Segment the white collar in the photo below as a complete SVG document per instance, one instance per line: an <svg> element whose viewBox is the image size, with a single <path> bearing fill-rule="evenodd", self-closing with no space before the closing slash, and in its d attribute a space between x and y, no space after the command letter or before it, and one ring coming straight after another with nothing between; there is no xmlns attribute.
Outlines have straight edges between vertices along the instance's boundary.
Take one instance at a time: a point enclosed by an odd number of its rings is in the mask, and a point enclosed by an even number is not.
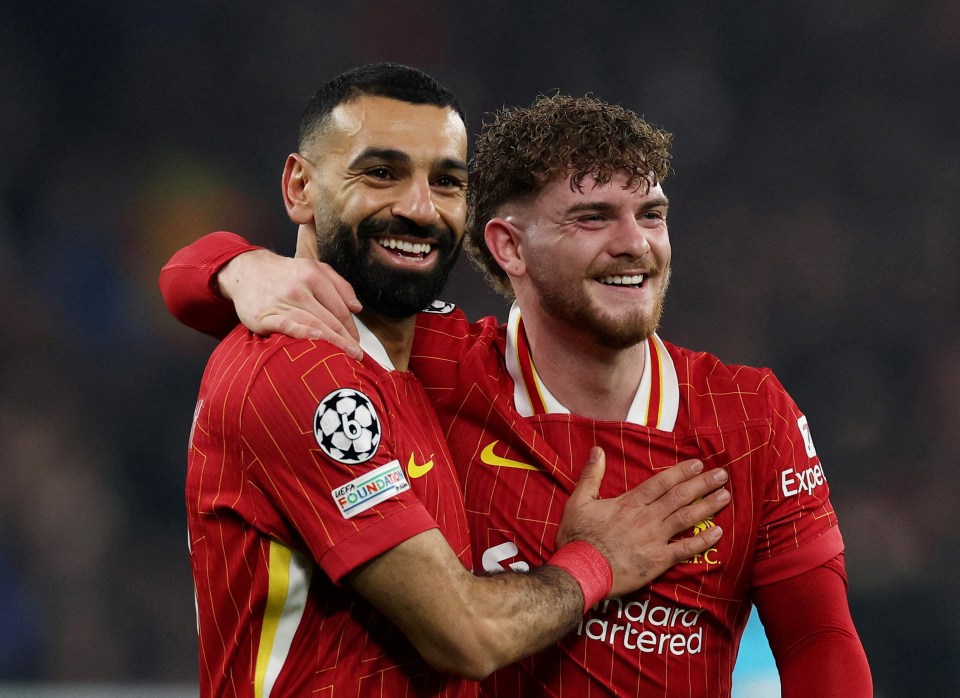
<svg viewBox="0 0 960 698"><path fill-rule="evenodd" d="M358 330L360 339L359 344L365 355L369 356L377 363L386 370L393 371L397 370L391 360L386 350L377 336L367 327L363 323L358 316L354 315L353 318Z"/></svg>
<svg viewBox="0 0 960 698"><path fill-rule="evenodd" d="M625 421L669 432L674 429L679 409L679 383L674 363L662 340L654 333L644 343L644 368L639 386ZM506 367L514 382L514 404L521 416L528 417L540 414L569 414L570 410L563 405L551 394L538 375L522 325L521 310L515 302L511 308L507 325Z"/></svg>

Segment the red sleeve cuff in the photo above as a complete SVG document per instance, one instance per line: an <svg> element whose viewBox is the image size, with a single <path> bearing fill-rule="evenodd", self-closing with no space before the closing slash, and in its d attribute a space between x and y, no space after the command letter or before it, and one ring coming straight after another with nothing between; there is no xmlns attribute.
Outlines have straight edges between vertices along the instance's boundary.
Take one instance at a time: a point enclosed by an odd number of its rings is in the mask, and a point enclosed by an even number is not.
<svg viewBox="0 0 960 698"><path fill-rule="evenodd" d="M177 320L191 328L218 338L225 336L238 322L232 303L221 297L215 289L217 275L224 265L240 254L261 248L250 244L240 236L227 232L217 232L205 236L174 254L161 271L159 281L161 292L167 307Z"/></svg>
<svg viewBox="0 0 960 698"><path fill-rule="evenodd" d="M427 530L438 528L438 524L422 506L407 506L388 516L375 525L367 526L349 538L342 541L322 556L318 562L334 583L339 584L345 575L360 565L389 550L415 535Z"/></svg>
<svg viewBox="0 0 960 698"><path fill-rule="evenodd" d="M756 587L776 583L796 576L819 566L843 552L844 546L839 527L835 525L825 531L818 537L787 553L759 561L754 564L752 585Z"/></svg>

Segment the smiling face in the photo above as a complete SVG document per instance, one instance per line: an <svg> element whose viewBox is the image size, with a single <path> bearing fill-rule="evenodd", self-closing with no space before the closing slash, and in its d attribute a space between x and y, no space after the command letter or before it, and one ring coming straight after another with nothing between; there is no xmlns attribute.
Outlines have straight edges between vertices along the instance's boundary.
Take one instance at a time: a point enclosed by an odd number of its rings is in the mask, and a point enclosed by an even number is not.
<svg viewBox="0 0 960 698"><path fill-rule="evenodd" d="M581 190L571 184L569 177L558 177L547 183L533 200L504 205L500 216L487 225L487 242L508 274L525 318L537 313L547 322L606 348L621 349L636 344L657 330L669 281L671 251L667 226L668 203L661 187L641 180L639 186L622 173L615 173L609 182L597 185L589 176L583 181Z"/></svg>
<svg viewBox="0 0 960 698"><path fill-rule="evenodd" d="M463 235L466 214L467 138L464 123L453 109L405 102L385 97L363 95L338 105L299 153L288 157L283 179L285 200L290 217L297 223L316 222L318 258L330 264L351 283L364 306L393 318L407 317L426 307L438 294L457 257Z"/></svg>

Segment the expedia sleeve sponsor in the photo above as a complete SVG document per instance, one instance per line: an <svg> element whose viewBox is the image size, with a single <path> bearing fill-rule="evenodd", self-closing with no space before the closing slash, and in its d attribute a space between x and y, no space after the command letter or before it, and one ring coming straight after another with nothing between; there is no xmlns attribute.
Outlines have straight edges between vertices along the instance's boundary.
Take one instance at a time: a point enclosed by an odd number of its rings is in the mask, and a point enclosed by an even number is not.
<svg viewBox="0 0 960 698"><path fill-rule="evenodd" d="M813 493L815 489L825 484L826 480L821 464L817 464L800 472L793 469L788 469L781 472L781 486L782 492L785 497L795 496L802 493L809 495Z"/></svg>

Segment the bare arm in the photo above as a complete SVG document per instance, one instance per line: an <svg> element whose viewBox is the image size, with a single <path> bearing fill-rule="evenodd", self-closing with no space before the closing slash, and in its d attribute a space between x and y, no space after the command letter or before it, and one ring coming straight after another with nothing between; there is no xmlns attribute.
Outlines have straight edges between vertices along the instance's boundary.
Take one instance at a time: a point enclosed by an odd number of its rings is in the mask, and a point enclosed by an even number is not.
<svg viewBox="0 0 960 698"><path fill-rule="evenodd" d="M477 577L464 568L436 528L415 536L356 570L347 579L349 584L383 612L401 629L427 661L439 670L479 680L497 669L538 650L561 637L576 624L582 613L582 599L577 582L563 570L545 565L528 574L507 572L488 577Z"/></svg>
<svg viewBox="0 0 960 698"><path fill-rule="evenodd" d="M578 623L584 608L584 597L578 582L564 570L548 564L527 573L506 572L488 577L477 577L464 568L437 529L421 533L353 571L346 582L384 612L406 634L428 662L440 670L478 679L561 638ZM669 567L713 546L721 535L717 528L671 543L670 538L722 508L729 498L716 471L701 475L699 461L685 461L619 497L599 500L596 496L604 467L602 451L595 449L565 510L561 530L565 540L583 540L603 551L613 570L612 596L644 586Z"/></svg>

